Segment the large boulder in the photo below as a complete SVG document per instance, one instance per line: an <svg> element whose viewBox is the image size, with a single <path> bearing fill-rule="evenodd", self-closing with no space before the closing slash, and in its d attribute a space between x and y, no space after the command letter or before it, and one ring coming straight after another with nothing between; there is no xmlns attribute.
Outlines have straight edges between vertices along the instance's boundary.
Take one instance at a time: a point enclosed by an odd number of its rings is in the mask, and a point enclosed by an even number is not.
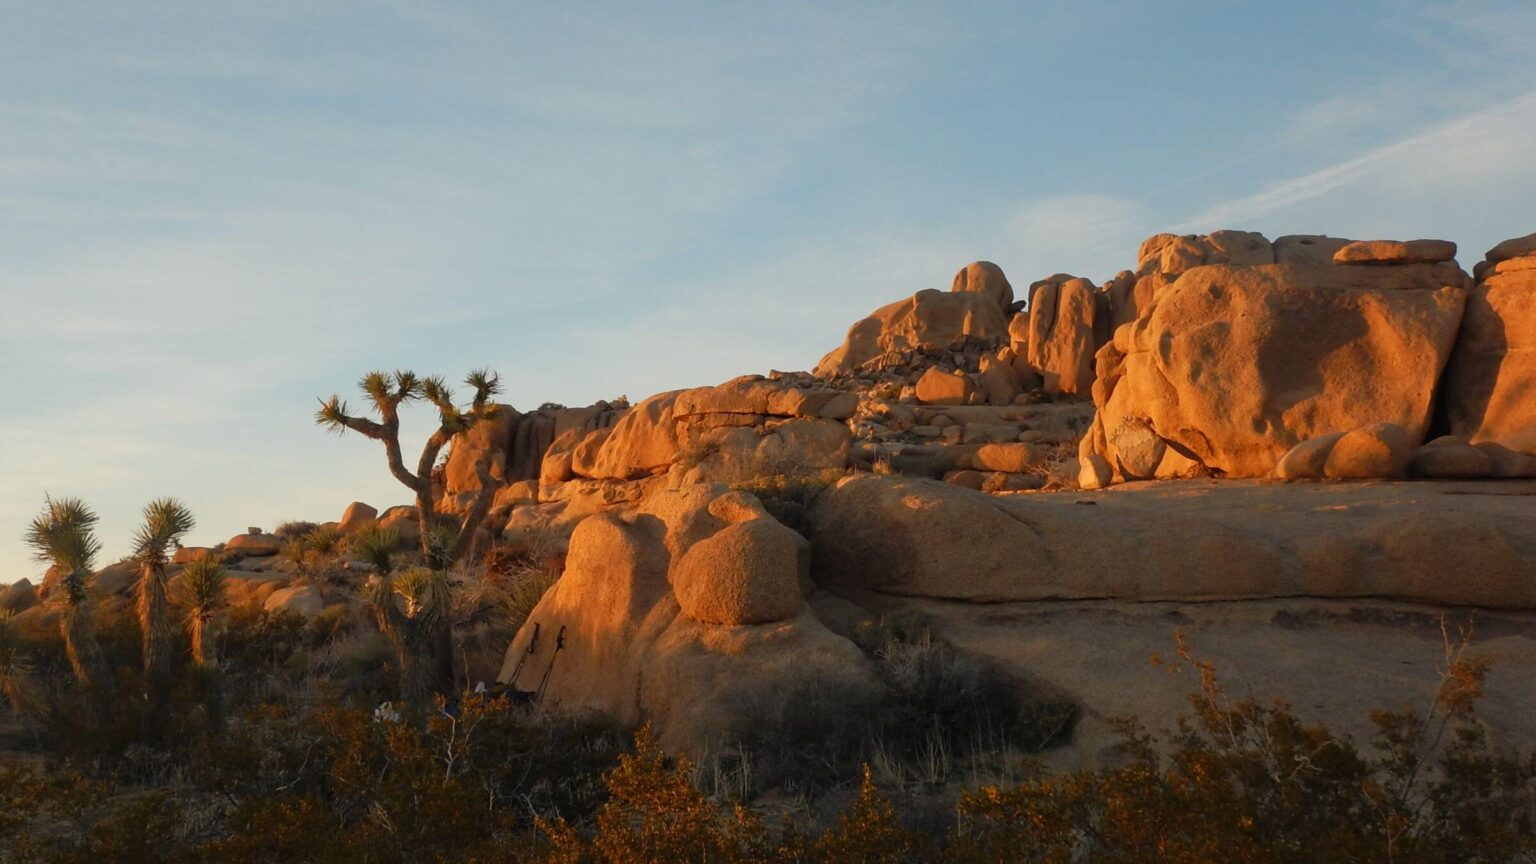
<svg viewBox="0 0 1536 864"><path fill-rule="evenodd" d="M728 525L710 536L693 543L676 562L671 578L673 590L684 614L701 623L737 626L786 620L797 614L802 605L801 568L809 563L809 548L805 539L773 519L755 516L745 521Z"/></svg>
<svg viewBox="0 0 1536 864"><path fill-rule="evenodd" d="M1088 451L1104 456L1123 479L1192 476L1260 477L1268 475L1287 451L1303 441L1376 422L1393 423L1410 431L1415 446L1427 431L1439 373L1445 366L1461 320L1468 279L1453 263L1344 265L1206 264L1188 269L1158 290L1139 319L1115 332L1114 340L1099 351L1094 397L1098 409Z"/></svg>
<svg viewBox="0 0 1536 864"><path fill-rule="evenodd" d="M930 480L862 475L844 480L820 499L813 515L812 575L819 584L837 589L982 603L1049 600L1227 600L1286 597L1350 598L1363 597L1517 610L1536 610L1536 523L1523 516L1530 484L1500 490L1498 481L1437 484L1408 492L1401 483L1349 484L1156 483L1127 486L1095 495L1087 507L1079 495L993 496Z"/></svg>
<svg viewBox="0 0 1536 864"><path fill-rule="evenodd" d="M739 739L742 724L755 722L762 705L783 707L808 680L821 678L848 692L873 686L868 662L852 643L828 630L801 598L802 540L767 516L755 498L712 485L650 494L636 509L592 515L575 527L563 575L539 602L509 647L499 681L531 691L549 669L545 704L570 709L596 709L628 725L650 720L665 747L698 753ZM553 652L557 635L566 647L557 657Z"/></svg>
<svg viewBox="0 0 1536 864"><path fill-rule="evenodd" d="M1008 316L992 293L971 291L947 292L923 290L906 299L884 306L852 326L843 345L823 357L815 369L816 375L829 376L852 372L870 361L892 352L908 351L928 344L947 345L969 337L985 342L1005 343L1009 337Z"/></svg>
<svg viewBox="0 0 1536 864"><path fill-rule="evenodd" d="M1100 295L1093 283L1086 279L1060 275L1033 284L1030 289L1029 328L1027 355L1029 364L1043 377L1045 390L1050 393L1088 394L1094 378L1094 355L1100 343L1096 336L1096 322L1100 320Z"/></svg>
<svg viewBox="0 0 1536 864"><path fill-rule="evenodd" d="M341 531L350 533L373 523L377 520L378 512L375 508L363 502L354 501L345 509L338 526Z"/></svg>
<svg viewBox="0 0 1536 864"><path fill-rule="evenodd" d="M980 293L992 298L1005 312L1014 304L1014 291L1000 267L993 263L985 261L976 261L959 270L953 280L951 291L955 293Z"/></svg>
<svg viewBox="0 0 1536 864"><path fill-rule="evenodd" d="M321 594L314 586L306 584L277 589L267 596L262 608L269 613L290 613L299 615L307 619L312 619L322 611L325 605Z"/></svg>
<svg viewBox="0 0 1536 864"><path fill-rule="evenodd" d="M1476 442L1496 442L1517 451L1536 452L1536 339L1536 234L1499 243L1477 268L1479 279L1470 292L1463 321L1444 379L1443 405L1449 433Z"/></svg>

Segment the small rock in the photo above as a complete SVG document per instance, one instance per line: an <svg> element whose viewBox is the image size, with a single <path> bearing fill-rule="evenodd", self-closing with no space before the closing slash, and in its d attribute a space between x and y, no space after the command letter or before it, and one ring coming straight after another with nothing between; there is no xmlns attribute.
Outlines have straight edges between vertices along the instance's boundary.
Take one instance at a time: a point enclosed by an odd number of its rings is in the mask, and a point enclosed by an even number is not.
<svg viewBox="0 0 1536 864"><path fill-rule="evenodd" d="M307 619L312 619L321 612L324 607L323 599L318 591L311 585L300 585L276 590L268 597L263 605L264 611L271 613L284 611L297 613Z"/></svg>
<svg viewBox="0 0 1536 864"><path fill-rule="evenodd" d="M1453 436L1444 436L1427 443L1414 452L1410 460L1410 471L1417 476L1441 479L1478 479L1492 476L1494 469L1494 459L1490 454Z"/></svg>
<svg viewBox="0 0 1536 864"><path fill-rule="evenodd" d="M277 554L281 547L281 541L273 535L258 532L253 534L238 535L230 539L225 545L225 552L244 557L263 557Z"/></svg>
<svg viewBox="0 0 1536 864"><path fill-rule="evenodd" d="M975 394L975 389L970 377L961 372L947 373L935 367L926 371L916 384L915 391L917 400L927 404L967 405Z"/></svg>
<svg viewBox="0 0 1536 864"><path fill-rule="evenodd" d="M1415 446L1415 437L1408 429L1396 424L1378 423L1354 430L1342 435L1334 445L1326 460L1325 475L1330 478L1351 479L1396 478L1405 474Z"/></svg>
<svg viewBox="0 0 1536 864"><path fill-rule="evenodd" d="M1080 487L1084 489L1098 489L1107 487L1112 483L1113 477L1112 468L1105 456L1095 453L1091 453L1081 459L1080 464L1078 482Z"/></svg>
<svg viewBox="0 0 1536 864"><path fill-rule="evenodd" d="M972 456L972 466L978 470L1019 474L1027 473L1045 464L1045 454L1040 448L1024 443L989 443L980 447Z"/></svg>
<svg viewBox="0 0 1536 864"><path fill-rule="evenodd" d="M1385 240L1355 241L1340 248L1332 257L1335 264L1383 264L1436 263L1450 261L1455 258L1457 248L1455 242L1440 240L1422 239L1407 241L1389 241Z"/></svg>
<svg viewBox="0 0 1536 864"><path fill-rule="evenodd" d="M1303 479L1324 477L1328 457L1334 446L1346 433L1333 433L1313 438L1296 445L1279 460L1274 471L1276 477L1282 479Z"/></svg>

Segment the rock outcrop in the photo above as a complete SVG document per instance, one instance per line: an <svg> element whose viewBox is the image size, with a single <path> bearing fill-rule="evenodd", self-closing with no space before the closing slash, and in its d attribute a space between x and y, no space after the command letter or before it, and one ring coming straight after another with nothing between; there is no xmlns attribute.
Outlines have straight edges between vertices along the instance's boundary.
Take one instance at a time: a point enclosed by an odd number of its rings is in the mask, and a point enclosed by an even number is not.
<svg viewBox="0 0 1536 864"><path fill-rule="evenodd" d="M816 583L838 589L978 603L1087 599L1212 601L1303 596L1334 599L1371 597L1433 604L1536 611L1536 523L1525 516L1532 490L1523 482L1501 490L1491 481L1467 484L1289 485L1214 481L1172 484L1133 484L1087 499L1064 494L997 497L931 481L865 475L844 480L821 500L814 518L812 573Z"/></svg>
<svg viewBox="0 0 1536 864"><path fill-rule="evenodd" d="M592 516L575 528L564 574L537 605L508 650L499 680L519 689L534 690L548 670L545 703L569 709L598 709L626 723L652 722L664 746L698 752L735 740L742 722L755 722L746 707L783 702L809 677L821 677L855 690L875 686L866 659L852 643L826 629L803 600L808 547L803 539L767 515L754 497L712 485L656 493L635 509ZM553 653L561 636L564 650Z"/></svg>
<svg viewBox="0 0 1536 864"><path fill-rule="evenodd" d="M1423 260L1444 257L1446 248L1430 243L1341 245L1326 264L1287 251L1287 264L1274 264L1274 249L1258 235L1219 233L1198 242L1185 238L1153 238L1143 245L1142 266L1151 289L1138 289L1138 314L1099 351L1094 396L1098 414L1079 455L1103 457L1118 480L1199 476L1264 477L1295 444L1381 421L1408 429L1416 447L1428 432L1437 385L1457 337L1470 280L1453 262ZM1332 264L1339 257L1370 263ZM1310 248L1298 239L1291 248Z"/></svg>
<svg viewBox="0 0 1536 864"><path fill-rule="evenodd" d="M1536 233L1500 243L1475 269L1477 280L1470 293L1463 322L1445 376L1444 411L1449 432L1474 442L1494 442L1518 451L1536 452Z"/></svg>
<svg viewBox="0 0 1536 864"><path fill-rule="evenodd" d="M827 376L850 373L885 355L915 349L925 345L947 345L968 338L988 343L1005 343L1008 338L1008 315L1013 302L1012 290L1001 270L986 261L964 267L956 277L951 291L923 290L906 299L884 306L852 326L843 345L823 357L815 369L816 375Z"/></svg>

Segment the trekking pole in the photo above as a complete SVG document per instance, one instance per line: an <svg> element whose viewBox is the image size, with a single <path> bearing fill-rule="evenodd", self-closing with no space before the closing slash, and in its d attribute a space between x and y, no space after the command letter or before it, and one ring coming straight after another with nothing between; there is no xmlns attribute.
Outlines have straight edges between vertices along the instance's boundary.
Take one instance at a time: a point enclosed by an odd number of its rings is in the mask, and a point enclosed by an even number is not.
<svg viewBox="0 0 1536 864"><path fill-rule="evenodd" d="M515 664L513 675L507 684L515 690L522 669L527 659L536 652L540 630L540 624L535 621L533 633L528 646L516 665Z"/></svg>
<svg viewBox="0 0 1536 864"><path fill-rule="evenodd" d="M554 664L565 643L565 633L566 627L562 626L557 635L556 646L536 693L535 702L541 702L547 688Z"/></svg>

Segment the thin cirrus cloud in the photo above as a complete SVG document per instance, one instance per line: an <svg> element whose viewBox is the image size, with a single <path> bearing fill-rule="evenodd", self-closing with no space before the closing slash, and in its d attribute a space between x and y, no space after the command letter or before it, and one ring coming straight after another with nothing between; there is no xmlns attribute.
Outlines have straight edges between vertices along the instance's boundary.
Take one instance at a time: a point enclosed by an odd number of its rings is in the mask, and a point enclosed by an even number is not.
<svg viewBox="0 0 1536 864"><path fill-rule="evenodd" d="M1302 175L1271 183L1260 191L1212 206L1179 226L1179 230L1209 230L1212 226L1249 223L1355 187L1387 181L1395 185L1397 194L1421 192L1455 196L1461 183L1460 193L1471 197L1482 191L1475 185L1489 181L1530 186L1527 167L1533 154L1532 141L1536 141L1536 90L1510 100L1437 124L1431 128L1373 148L1351 158Z"/></svg>

